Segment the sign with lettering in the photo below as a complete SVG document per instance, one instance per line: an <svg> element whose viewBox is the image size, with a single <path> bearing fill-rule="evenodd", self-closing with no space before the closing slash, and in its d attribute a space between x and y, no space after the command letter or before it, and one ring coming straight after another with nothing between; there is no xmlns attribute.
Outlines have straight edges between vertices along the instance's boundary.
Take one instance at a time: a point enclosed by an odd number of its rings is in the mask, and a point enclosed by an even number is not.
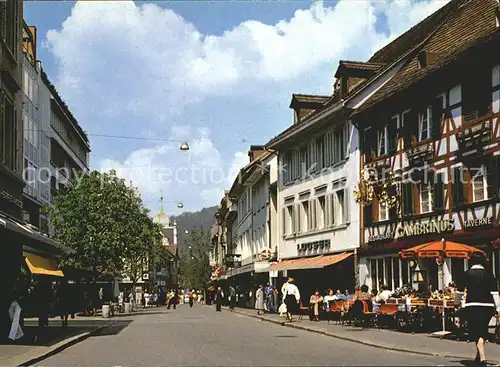
<svg viewBox="0 0 500 367"><path fill-rule="evenodd" d="M314 249L326 249L330 248L331 242L329 239L328 240L324 240L311 242L299 244L297 245L297 249L300 253L301 252Z"/></svg>
<svg viewBox="0 0 500 367"><path fill-rule="evenodd" d="M464 229L468 229L478 227L487 226L492 225L493 221L493 218L491 217L485 217L487 218L474 219L465 221L464 224Z"/></svg>
<svg viewBox="0 0 500 367"><path fill-rule="evenodd" d="M418 223L402 226L398 226L395 233L394 239L415 236L431 234L438 234L455 231L455 223L453 219L448 219L446 220L439 220L422 223Z"/></svg>
<svg viewBox="0 0 500 367"><path fill-rule="evenodd" d="M388 231L388 232L381 234L370 236L368 238L368 242L376 242L386 240L390 240L394 239L394 232L390 231Z"/></svg>

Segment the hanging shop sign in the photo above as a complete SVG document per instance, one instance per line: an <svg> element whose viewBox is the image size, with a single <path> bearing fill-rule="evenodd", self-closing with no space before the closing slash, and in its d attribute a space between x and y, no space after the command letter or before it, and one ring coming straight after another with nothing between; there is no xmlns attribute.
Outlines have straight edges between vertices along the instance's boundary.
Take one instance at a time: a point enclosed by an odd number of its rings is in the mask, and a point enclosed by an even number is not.
<svg viewBox="0 0 500 367"><path fill-rule="evenodd" d="M324 250L330 248L331 244L331 242L328 238L327 240L316 241L312 242L298 244L297 247L297 251L301 252L314 249L320 249Z"/></svg>
<svg viewBox="0 0 500 367"><path fill-rule="evenodd" d="M455 231L455 223L453 219L448 219L446 220L439 220L422 223L418 223L402 226L398 226L395 233L394 239L402 238L407 237L424 235L433 234L438 234Z"/></svg>
<svg viewBox="0 0 500 367"><path fill-rule="evenodd" d="M493 221L493 218L491 217L485 217L487 218L482 218L478 219L468 220L464 222L464 229L469 229L479 227L488 226L492 225Z"/></svg>

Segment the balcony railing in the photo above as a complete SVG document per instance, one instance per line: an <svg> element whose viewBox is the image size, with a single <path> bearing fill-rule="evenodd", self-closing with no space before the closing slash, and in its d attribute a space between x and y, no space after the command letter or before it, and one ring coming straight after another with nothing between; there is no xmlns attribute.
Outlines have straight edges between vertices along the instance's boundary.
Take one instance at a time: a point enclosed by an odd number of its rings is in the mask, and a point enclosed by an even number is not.
<svg viewBox="0 0 500 367"><path fill-rule="evenodd" d="M434 146L433 142L429 142L423 144L413 145L409 147L406 151L406 155L409 162L412 165L432 160L434 156Z"/></svg>

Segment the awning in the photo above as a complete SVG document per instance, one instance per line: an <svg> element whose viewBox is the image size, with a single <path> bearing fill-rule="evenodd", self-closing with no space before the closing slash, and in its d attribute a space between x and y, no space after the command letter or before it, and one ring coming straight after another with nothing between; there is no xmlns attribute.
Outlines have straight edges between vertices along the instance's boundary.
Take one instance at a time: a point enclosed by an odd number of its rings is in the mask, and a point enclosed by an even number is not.
<svg viewBox="0 0 500 367"><path fill-rule="evenodd" d="M354 254L351 252L343 252L343 253L332 255L322 255L314 257L291 259L282 261L278 263L271 265L269 268L270 271L295 270L308 269L318 269L333 265L338 263L348 258Z"/></svg>
<svg viewBox="0 0 500 367"><path fill-rule="evenodd" d="M436 258L442 256L452 258L470 258L472 253L484 253L484 251L468 245L451 241L449 241L442 239L444 240L431 242L415 246L400 252L400 256L403 258L412 258L416 257L425 258Z"/></svg>
<svg viewBox="0 0 500 367"><path fill-rule="evenodd" d="M49 258L45 258L39 255L34 254L29 252L23 252L27 266L32 274L41 275L46 275L60 277L64 277L63 273L58 267L56 260Z"/></svg>
<svg viewBox="0 0 500 367"><path fill-rule="evenodd" d="M27 237L35 241L43 243L57 249L60 252L65 252L70 253L74 251L69 247L62 244L52 239L38 231L37 229L32 226L28 224L21 224L14 220L9 219L4 217L0 217L0 226L6 227L6 229Z"/></svg>

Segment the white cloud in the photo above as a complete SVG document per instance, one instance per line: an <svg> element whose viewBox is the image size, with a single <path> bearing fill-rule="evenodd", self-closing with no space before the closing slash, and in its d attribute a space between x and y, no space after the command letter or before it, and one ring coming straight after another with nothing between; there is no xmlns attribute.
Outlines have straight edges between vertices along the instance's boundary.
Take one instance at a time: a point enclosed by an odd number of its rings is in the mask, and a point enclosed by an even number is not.
<svg viewBox="0 0 500 367"><path fill-rule="evenodd" d="M309 9L296 11L293 18L269 25L253 20L246 21L219 36L201 34L194 26L172 11L152 4L137 5L130 1L110 2L76 2L70 17L64 22L61 31L52 30L47 33L48 44L60 65L59 81L65 95L78 96L101 95L100 104L111 117L124 111L139 115L146 113L165 119L168 114L180 113L185 105L219 93L236 93L235 86L250 83L290 80L326 63L335 68L334 62L342 57L361 56L390 39L445 3L441 1L428 2L396 1L388 2L343 0L331 8L320 2L314 3ZM376 33L376 14L381 12L388 16L389 35ZM135 88L121 88L132 84Z"/></svg>
<svg viewBox="0 0 500 367"><path fill-rule="evenodd" d="M198 206L213 204L216 197L232 183L238 171L249 160L245 152L222 152L211 141L209 130L190 127L181 121L187 106L222 94L227 100L227 115L239 107L230 102L234 95L248 93L245 97L264 100L277 91L269 85L281 87L285 84L297 89L288 92L300 92L301 85L293 82L324 69L332 76L339 59L366 59L374 51L447 2L438 0L417 2L402 0L381 2L376 0L364 1L341 0L332 7L316 1L309 9L297 10L292 18L272 25L252 20L246 21L218 36L200 33L195 26L174 12L151 4L136 4L131 1L77 2L61 29L48 31L47 42L59 66L58 88L78 114L92 116L94 131L108 119L127 126L141 120L140 133L145 136L165 135L166 129L174 139L190 141L191 149L188 154L179 151L177 143L168 143L132 151L123 162L108 158L102 160L100 169L116 168L122 176L132 180L141 188L143 194L156 199L162 189L178 200L189 201ZM178 176L204 170L213 177L197 178L181 184ZM387 33L376 31L377 15L383 15L387 21ZM214 121L218 137L224 135L219 121ZM255 129L269 128L265 117L261 126ZM173 119L175 127L166 124ZM256 91L260 91L258 96L251 96ZM167 175L172 182L165 182Z"/></svg>

